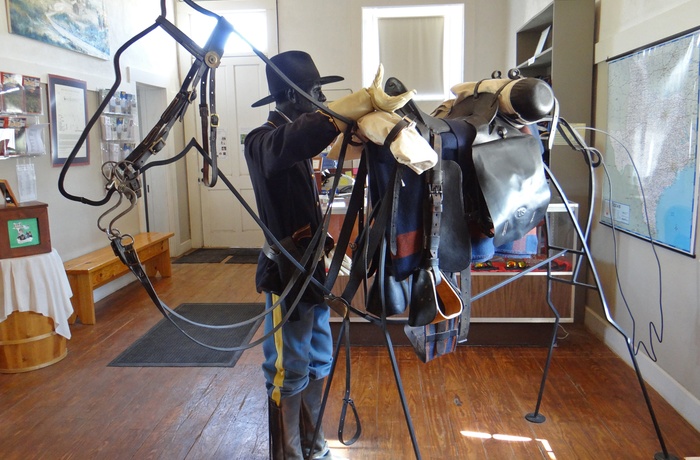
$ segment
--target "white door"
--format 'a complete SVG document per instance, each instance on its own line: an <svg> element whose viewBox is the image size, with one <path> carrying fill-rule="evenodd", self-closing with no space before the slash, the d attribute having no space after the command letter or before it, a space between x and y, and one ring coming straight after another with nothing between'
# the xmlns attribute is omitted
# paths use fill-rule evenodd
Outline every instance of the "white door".
<svg viewBox="0 0 700 460"><path fill-rule="evenodd" d="M242 135L264 123L269 109L265 107L254 109L249 105L268 94L264 62L250 51L250 47L235 34L231 34L226 44L221 64L216 70L216 93L219 122L217 155L219 168L256 212L254 197L243 153ZM188 167L191 226L193 244L205 247L260 247L264 240L263 233L249 214L221 181L212 189L205 186L200 178L195 186L194 177L201 177L202 159L200 155L188 158ZM215 2L207 2L206 7L225 18L258 49L270 56L277 54L277 16L275 0L220 0ZM182 2L176 2L177 22L190 37L201 46L205 44L216 22L210 16L201 14ZM188 121L184 124L186 140L192 137L201 139L198 115L193 115L194 123ZM192 56L180 46L181 73L187 73L192 61ZM196 107L191 107L192 113L196 113Z"/></svg>
<svg viewBox="0 0 700 460"><path fill-rule="evenodd" d="M218 167L253 209L257 212L253 191L244 155L243 141L245 134L264 123L267 118L269 107L251 108L251 104L268 94L265 73L265 63L256 56L224 58L216 71L216 98L219 126L217 137L217 155ZM214 188L209 188L200 182L203 236L203 246L208 247L261 247L264 241L263 233L250 215L220 179ZM200 168L203 161L200 156Z"/></svg>

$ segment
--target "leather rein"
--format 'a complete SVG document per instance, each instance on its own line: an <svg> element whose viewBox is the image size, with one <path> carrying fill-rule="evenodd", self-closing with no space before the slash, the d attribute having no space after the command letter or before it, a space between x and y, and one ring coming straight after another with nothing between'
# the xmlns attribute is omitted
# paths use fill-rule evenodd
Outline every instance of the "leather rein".
<svg viewBox="0 0 700 460"><path fill-rule="evenodd" d="M324 112L346 123L350 132L354 122L330 110L299 87L262 53L258 50L225 19L189 0L182 1L199 12L217 19L217 23L204 47L200 47L166 18L165 0L161 0L161 14L153 24L134 36L118 49L114 56L115 82L86 126L59 174L59 190L65 198L93 206L103 206L117 193L119 201L98 218L98 228L105 232L115 253L143 285L158 310L191 339L201 345L218 351L239 351L257 346L281 327L291 315L307 285L312 282L330 296L330 289L313 278L312 274L321 256L330 219L330 205L324 217L324 223L313 237L301 261L295 260L283 247L233 185L217 167L216 143L219 118L216 109L215 86L215 71L221 61L225 44L233 31L250 46L256 54L292 88ZM138 258L131 235L121 233L114 225L116 221L134 208L141 193L140 174L152 167L169 164L181 159L193 148L203 156L203 183L211 188L220 180L227 186L263 231L268 241L280 248L281 253L293 263L297 271L280 296L279 301L255 317L236 324L216 326L194 322L177 313L160 300ZM103 165L102 172L107 181L105 198L94 200L70 194L63 186L68 169L121 83L120 57L125 50L157 28L161 28L187 50L195 59L177 94L141 143L121 162L108 162ZM281 302L301 278L303 286L280 324L262 338L241 347L214 347L196 339L181 328L173 317L203 328L222 329L239 327L253 322L268 314ZM193 137L181 152L168 160L146 162L165 147L169 132L177 120L181 121L190 105L197 97L197 85L200 93L199 113L202 127L203 146ZM105 224L101 222L123 205L125 197L128 202L128 208L120 212ZM332 200L343 168L339 166L329 198ZM344 148L338 163L342 166ZM339 259L334 270L340 270Z"/></svg>
<svg viewBox="0 0 700 460"><path fill-rule="evenodd" d="M324 242L329 227L331 206L327 208L321 225L313 236L301 260L297 261L281 244L224 174L218 169L216 147L219 118L216 111L215 72L221 61L225 44L233 31L250 46L255 54L288 85L324 113L344 122L347 126L329 199L332 204L341 176L345 154L355 122L332 111L296 85L267 57L257 49L225 19L189 0L182 1L200 13L216 18L217 23L205 46L200 47L166 18L165 0L161 0L161 14L153 24L131 38L118 49L113 58L115 81L85 128L65 162L59 176L58 186L61 194L70 200L97 207L107 204L114 194L118 195L118 202L98 218L97 227L106 233L114 252L138 279L159 311L188 338L202 346L219 351L242 351L261 344L283 326L293 313L306 287L312 283L324 291L329 306L340 313L343 319L333 366L337 363L340 340L345 338L346 360L346 389L339 429L339 438L343 444L350 445L360 437L361 427L357 411L350 396L349 335L349 311L377 324L378 319L351 306L350 302L359 286L367 283L367 264L379 245L391 210L393 187L389 187L386 198L373 210L374 226L363 226L364 178L358 180L361 186L353 188L352 199L338 242L325 285L314 278L313 274L324 250ZM203 156L203 183L211 188L221 180L263 231L268 242L273 245L297 268L276 303L255 317L234 324L214 325L197 323L181 315L166 305L158 296L140 261L131 235L121 233L115 226L116 221L134 208L141 193L140 174L152 167L170 164L182 158L193 148ZM161 28L186 49L195 59L177 94L141 143L122 162L108 162L103 165L102 172L107 181L105 197L96 200L70 194L64 187L67 172L88 136L121 84L120 56L125 50L157 28ZM198 327L209 329L230 329L250 324L267 315L282 302L300 279L301 287L280 323L258 340L237 347L217 347L200 341L182 328L175 318ZM170 131L177 120L182 121L187 110L197 97L197 85L200 93L199 115L201 121L203 146L193 137L181 152L169 159L146 162L163 149ZM364 244L359 249L362 255L353 265L349 284L341 296L332 295L331 290L338 275L349 241L352 228L357 219L364 234ZM344 440L342 434L349 405L356 421L356 433L348 440ZM406 321L381 318L382 323L402 323ZM400 171L398 167L392 183L400 183ZM117 213L107 224L101 222L113 213ZM126 198L128 205L125 210L118 212ZM330 386L330 381L324 396L324 407Z"/></svg>

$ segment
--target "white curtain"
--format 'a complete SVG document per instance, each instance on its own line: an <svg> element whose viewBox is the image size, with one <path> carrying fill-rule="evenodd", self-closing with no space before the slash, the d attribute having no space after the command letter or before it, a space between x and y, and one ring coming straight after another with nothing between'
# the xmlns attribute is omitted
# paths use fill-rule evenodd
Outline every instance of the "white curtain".
<svg viewBox="0 0 700 460"><path fill-rule="evenodd" d="M406 17L404 18L382 18L378 19L379 45L379 56L385 70L385 78L395 77L402 81L408 89L416 89L419 95L438 94L441 99L443 92L443 57L444 17Z"/></svg>

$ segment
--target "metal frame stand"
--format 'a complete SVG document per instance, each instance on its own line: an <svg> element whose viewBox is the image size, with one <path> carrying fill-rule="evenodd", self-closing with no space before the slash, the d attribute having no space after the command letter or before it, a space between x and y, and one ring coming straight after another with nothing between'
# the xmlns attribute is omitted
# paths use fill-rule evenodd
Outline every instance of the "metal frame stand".
<svg viewBox="0 0 700 460"><path fill-rule="evenodd" d="M381 324L395 379L405 417L416 459L420 460L421 456L415 432L404 391L403 386L393 348L393 346L387 327L386 319L384 318Z"/></svg>
<svg viewBox="0 0 700 460"><path fill-rule="evenodd" d="M574 274L571 283L577 286L581 286L596 290L598 294L605 314L606 320L616 331L624 337L631 361L637 378L662 451L654 455L654 460L678 460L678 457L669 453L665 444L662 433L634 352L634 346L630 337L613 319L605 297L596 267L588 245L588 231L584 234L561 186L545 164L545 169L549 175L551 183L554 187L562 200L579 240L581 250L569 249L563 249L566 252L571 252L580 255L585 255L594 281L593 285L577 282L578 267ZM543 373L542 379L534 412L526 414L525 418L529 421L535 423L543 423L546 417L539 412L556 340L557 329L559 324L560 316L556 308L551 301L551 281L565 282L569 281L556 278L551 275L551 265L548 264L547 278L548 282L547 293L547 302L555 317L554 328ZM592 211L593 198L591 192L589 207ZM549 250L562 249L547 245ZM577 265L581 263L579 258ZM590 216L588 224L590 226Z"/></svg>
<svg viewBox="0 0 700 460"><path fill-rule="evenodd" d="M589 212L585 233L581 228L562 188L548 167L544 165L551 183L561 199L578 238L580 249L558 247L551 245L548 231L547 258L533 265L501 283L470 297L472 302L496 290L545 265L547 266L547 303L554 316L552 335L540 385L534 411L525 415L525 419L533 423L542 423L547 419L540 411L546 383L550 368L560 320L560 315L551 298L552 282L561 282L596 290L598 294L608 323L620 334L624 337L631 361L641 389L661 450L654 455L654 460L680 460L668 451L634 352L632 339L613 319L602 289L600 279L588 243L594 198L593 175L593 165L589 160ZM372 323L381 326L393 371L406 422L416 459L420 460L421 456L412 420L406 399L401 378L387 326L388 322L384 313L381 320L367 315L349 306L352 311ZM571 281L554 277L551 272L551 262L568 253L577 255L576 265ZM589 284L578 281L581 264L581 256L585 256L595 284ZM326 392L330 389L330 381L335 371L335 362L333 363Z"/></svg>

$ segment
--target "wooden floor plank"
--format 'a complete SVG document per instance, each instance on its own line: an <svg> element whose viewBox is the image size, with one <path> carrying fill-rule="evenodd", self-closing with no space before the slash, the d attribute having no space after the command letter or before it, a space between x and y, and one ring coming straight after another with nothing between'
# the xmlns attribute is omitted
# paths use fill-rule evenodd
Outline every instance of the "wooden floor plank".
<svg viewBox="0 0 700 460"><path fill-rule="evenodd" d="M140 286L133 283L96 304L97 325L72 324L73 337L68 343L68 356L57 364L33 372L0 375L0 414L0 457L4 460L49 459L263 459L267 458L267 397L261 370L262 354L260 346L245 352L234 368L146 368L108 367L109 362L163 318ZM538 425L526 421L523 415L534 410L546 355L544 348L459 347L456 352L426 364L420 362L410 347L396 347L395 353L421 453L424 459L558 459L651 459L660 449L633 371L596 338L579 326L567 325L556 347L541 406L546 422ZM351 394L362 420L362 438L348 448L337 441L337 429L345 388L345 354L341 351L323 425L336 459L411 459L414 454L387 351L384 347L352 347L351 352ZM263 297L253 289L254 265L220 264L175 264L172 278L157 278L153 284L162 300L172 308L187 302L263 302ZM670 452L680 457L700 456L700 435L653 390L648 390ZM345 438L354 434L353 418L348 414Z"/></svg>

